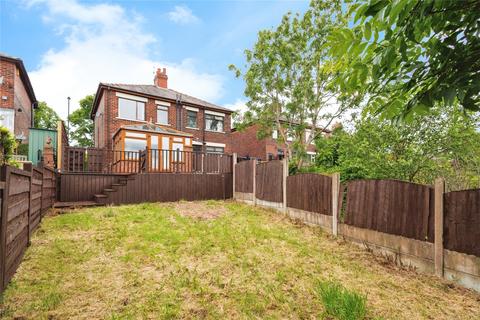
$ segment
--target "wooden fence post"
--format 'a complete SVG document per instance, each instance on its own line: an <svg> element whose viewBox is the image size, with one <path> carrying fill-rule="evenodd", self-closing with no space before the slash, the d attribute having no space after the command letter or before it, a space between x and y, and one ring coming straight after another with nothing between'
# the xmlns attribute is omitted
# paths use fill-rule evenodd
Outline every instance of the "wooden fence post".
<svg viewBox="0 0 480 320"><path fill-rule="evenodd" d="M233 183L232 190L232 198L235 199L235 190L236 176L235 178L236 172L237 157L237 153L233 153L232 160L232 185Z"/></svg>
<svg viewBox="0 0 480 320"><path fill-rule="evenodd" d="M29 172L30 174L30 178L29 176L30 181L29 186L29 200L28 219L27 223L28 233L28 240L27 244L29 247L30 243L31 234L31 230L30 223L31 225L32 207L32 185L33 167L32 163L24 163L23 166L23 170Z"/></svg>
<svg viewBox="0 0 480 320"><path fill-rule="evenodd" d="M282 179L283 185L283 207L283 211L286 215L287 213L287 178L289 174L289 171L288 162L287 158L284 158L283 161L283 167L282 165L283 173L283 181Z"/></svg>
<svg viewBox="0 0 480 320"><path fill-rule="evenodd" d="M255 206L257 202L256 199L256 171L257 161L258 160L254 159L253 168L253 201L253 205Z"/></svg>
<svg viewBox="0 0 480 320"><path fill-rule="evenodd" d="M443 178L438 178L435 180L434 195L434 251L435 273L437 277L443 277L444 265L444 258L443 251L444 247L443 240L444 218L444 199L445 183Z"/></svg>
<svg viewBox="0 0 480 320"><path fill-rule="evenodd" d="M332 189L331 187L332 192L331 196L332 202L332 234L335 236L339 235L338 234L338 207L340 188L340 174L338 173L333 173L332 176Z"/></svg>

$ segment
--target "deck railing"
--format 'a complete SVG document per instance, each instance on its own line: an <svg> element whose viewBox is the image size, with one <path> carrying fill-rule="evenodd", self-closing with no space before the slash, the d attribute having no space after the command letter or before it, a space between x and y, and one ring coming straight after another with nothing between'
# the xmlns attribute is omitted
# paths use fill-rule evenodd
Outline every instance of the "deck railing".
<svg viewBox="0 0 480 320"><path fill-rule="evenodd" d="M113 173L160 173L164 172L169 173L232 173L232 155L211 153L174 150L150 149L135 151L124 151L93 148L65 147L64 151L63 172L70 172Z"/></svg>

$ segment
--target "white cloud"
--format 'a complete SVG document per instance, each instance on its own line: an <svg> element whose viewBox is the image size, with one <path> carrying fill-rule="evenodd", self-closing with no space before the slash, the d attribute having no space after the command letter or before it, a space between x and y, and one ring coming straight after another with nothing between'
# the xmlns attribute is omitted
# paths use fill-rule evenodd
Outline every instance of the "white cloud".
<svg viewBox="0 0 480 320"><path fill-rule="evenodd" d="M175 6L173 10L168 13L168 16L170 20L176 23L181 24L185 24L196 23L200 21L200 19L194 15L190 8L186 6L182 5L183 6Z"/></svg>
<svg viewBox="0 0 480 320"><path fill-rule="evenodd" d="M246 101L242 99L238 99L233 103L224 105L225 107L237 112L242 113L242 114L246 111L248 110L246 105Z"/></svg>
<svg viewBox="0 0 480 320"><path fill-rule="evenodd" d="M86 95L95 92L99 82L129 83L136 84L153 84L154 71L159 67L166 67L169 78L168 87L215 103L223 94L223 79L219 75L197 72L195 65L195 61L191 59L176 62L160 61L149 58L148 53L156 40L155 36L142 30L142 17L128 12L120 5L103 4L85 5L73 0L35 0L28 3L30 5L41 5L46 7L45 20L59 33L64 37L65 45L62 49L49 51L45 53L38 68L29 73L38 100L44 100L58 112L63 119L67 116L66 96L72 97L72 110L77 107L77 102Z"/></svg>

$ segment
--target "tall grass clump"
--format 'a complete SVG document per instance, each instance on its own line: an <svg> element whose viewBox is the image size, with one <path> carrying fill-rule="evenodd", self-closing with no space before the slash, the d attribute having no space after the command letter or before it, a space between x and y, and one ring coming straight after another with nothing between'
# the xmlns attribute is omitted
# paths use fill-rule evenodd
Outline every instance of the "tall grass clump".
<svg viewBox="0 0 480 320"><path fill-rule="evenodd" d="M342 285L335 282L327 281L318 283L317 289L327 315L340 320L356 320L365 319L367 311L366 300L365 296L345 288Z"/></svg>

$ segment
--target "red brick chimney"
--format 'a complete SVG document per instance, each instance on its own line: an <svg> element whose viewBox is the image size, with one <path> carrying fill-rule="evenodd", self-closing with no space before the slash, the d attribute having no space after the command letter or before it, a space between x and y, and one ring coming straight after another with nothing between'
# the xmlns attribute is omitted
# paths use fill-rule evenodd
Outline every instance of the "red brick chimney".
<svg viewBox="0 0 480 320"><path fill-rule="evenodd" d="M168 77L166 73L166 68L163 68L162 70L159 68L158 67L154 80L154 84L159 87L166 88L168 88L167 84L168 80Z"/></svg>

